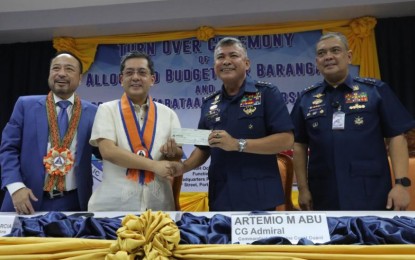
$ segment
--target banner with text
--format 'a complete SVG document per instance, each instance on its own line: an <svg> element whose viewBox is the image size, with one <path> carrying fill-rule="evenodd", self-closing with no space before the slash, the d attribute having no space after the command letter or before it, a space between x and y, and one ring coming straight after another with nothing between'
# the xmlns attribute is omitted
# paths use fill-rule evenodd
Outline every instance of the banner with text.
<svg viewBox="0 0 415 260"><path fill-rule="evenodd" d="M137 50L149 54L155 63L156 77L156 82L150 92L151 96L157 101L171 107L178 115L183 128L196 128L200 115L200 109L203 98L221 88L221 82L215 75L213 68L213 51L216 44L222 37L216 37L206 41L201 41L194 38L150 43L99 45L95 60L89 71L84 74L82 82L77 92L83 98L98 104L120 98L123 90L119 83L120 65L120 58L129 51ZM296 99L303 89L320 80L321 76L315 64L315 45L321 35L321 31L312 31L310 32L248 36L237 37L246 45L251 63L251 68L248 74L254 79L269 82L278 86L290 111ZM208 183L207 171L209 166L209 160L204 165L185 174L183 180L182 191L207 191ZM186 156L190 155L193 145L184 145L184 151ZM100 183L100 175L95 171L94 176L96 183ZM352 73L357 74L357 68L353 68ZM100 165L94 164L98 170Z"/></svg>

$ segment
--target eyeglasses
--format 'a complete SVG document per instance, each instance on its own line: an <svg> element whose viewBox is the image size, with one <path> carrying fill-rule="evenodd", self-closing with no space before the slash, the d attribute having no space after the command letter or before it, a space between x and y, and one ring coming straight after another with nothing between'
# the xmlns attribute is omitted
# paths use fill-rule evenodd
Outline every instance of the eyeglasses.
<svg viewBox="0 0 415 260"><path fill-rule="evenodd" d="M128 69L124 71L123 74L126 77L131 77L135 75L137 72L138 76L143 77L147 77L151 74L150 73L147 69L138 69L136 70L132 69Z"/></svg>

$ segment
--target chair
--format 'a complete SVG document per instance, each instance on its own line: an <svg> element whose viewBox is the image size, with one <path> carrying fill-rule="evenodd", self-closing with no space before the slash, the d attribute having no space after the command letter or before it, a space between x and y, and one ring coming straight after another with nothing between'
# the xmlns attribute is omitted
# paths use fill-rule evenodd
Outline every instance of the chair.
<svg viewBox="0 0 415 260"><path fill-rule="evenodd" d="M285 154L281 153L279 153L276 157L281 177L283 187L284 191L285 201L284 205L278 206L275 210L282 211L289 211L296 210L293 204L291 199L292 187L294 175L293 165L293 161L291 157Z"/></svg>
<svg viewBox="0 0 415 260"><path fill-rule="evenodd" d="M412 129L405 134L407 140L408 148L408 152L410 157L415 157L415 128L413 129Z"/></svg>
<svg viewBox="0 0 415 260"><path fill-rule="evenodd" d="M180 211L181 210L180 203L180 195L182 183L183 175L175 177L174 178L172 181L172 186L173 194L175 205L175 209L176 211Z"/></svg>
<svg viewBox="0 0 415 260"><path fill-rule="evenodd" d="M408 178L411 180L412 184L408 189L410 196L411 200L407 210L414 211L415 209L415 164L415 157L409 157L408 172ZM389 164L391 171L392 182L394 186L395 179L393 171L391 165L391 161L389 156Z"/></svg>

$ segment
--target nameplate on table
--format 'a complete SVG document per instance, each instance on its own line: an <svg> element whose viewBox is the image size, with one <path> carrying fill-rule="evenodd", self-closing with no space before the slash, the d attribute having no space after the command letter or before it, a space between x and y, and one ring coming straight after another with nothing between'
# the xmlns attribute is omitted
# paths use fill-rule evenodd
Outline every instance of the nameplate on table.
<svg viewBox="0 0 415 260"><path fill-rule="evenodd" d="M20 224L20 222L16 216L10 215L1 215L0 218L0 236L3 236L9 234L14 226Z"/></svg>
<svg viewBox="0 0 415 260"><path fill-rule="evenodd" d="M246 244L250 244L258 240L273 237L283 237L289 240L292 244L296 244L301 238L305 238L315 243L322 243L330 241L330 237L328 227L326 214L318 213L266 213L262 214L231 214L232 228L232 243Z"/></svg>
<svg viewBox="0 0 415 260"><path fill-rule="evenodd" d="M177 144L184 144L199 145L208 146L208 137L211 132L211 130L198 129L182 128L173 128L172 131L171 137L174 138Z"/></svg>

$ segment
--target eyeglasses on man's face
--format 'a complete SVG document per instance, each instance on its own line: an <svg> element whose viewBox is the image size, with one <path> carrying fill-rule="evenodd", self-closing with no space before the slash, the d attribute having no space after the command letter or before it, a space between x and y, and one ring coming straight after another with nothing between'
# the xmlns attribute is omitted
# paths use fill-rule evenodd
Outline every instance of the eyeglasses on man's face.
<svg viewBox="0 0 415 260"><path fill-rule="evenodd" d="M122 74L126 77L131 77L135 75L136 73L141 77L146 77L150 76L150 71L146 69L142 68L138 69L128 69L124 70Z"/></svg>

